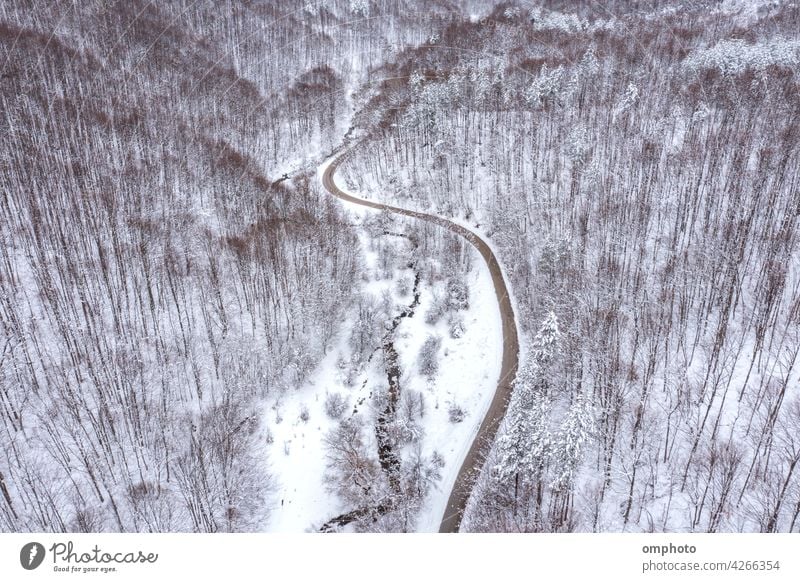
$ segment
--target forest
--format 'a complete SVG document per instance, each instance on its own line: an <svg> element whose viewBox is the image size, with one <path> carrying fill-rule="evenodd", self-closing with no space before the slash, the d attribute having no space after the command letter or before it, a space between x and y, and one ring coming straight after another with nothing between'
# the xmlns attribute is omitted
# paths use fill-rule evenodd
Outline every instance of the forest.
<svg viewBox="0 0 800 582"><path fill-rule="evenodd" d="M325 191L317 170L345 150L335 178L342 187L363 198L459 222L490 243L511 291L521 350L510 399L495 438L482 442L461 532L800 532L800 240L800 6L791 2L661 0L596 2L200 0L59 2L4 0L0 16L0 532L56 532L421 531L435 528L473 427L480 424L498 380L499 318L484 260L465 240L431 223L382 211L354 210Z"/></svg>

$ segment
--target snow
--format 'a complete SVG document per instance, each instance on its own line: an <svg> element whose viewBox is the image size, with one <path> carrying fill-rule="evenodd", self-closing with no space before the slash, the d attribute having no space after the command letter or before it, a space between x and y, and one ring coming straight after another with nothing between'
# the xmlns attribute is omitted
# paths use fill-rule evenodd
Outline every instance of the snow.
<svg viewBox="0 0 800 582"><path fill-rule="evenodd" d="M685 66L690 70L718 68L724 75L737 75L748 69L761 71L773 65L791 68L796 68L800 62L800 41L782 38L776 38L768 41L751 44L741 39L724 40L717 43L714 47L702 49L694 52L686 59Z"/></svg>
<svg viewBox="0 0 800 582"><path fill-rule="evenodd" d="M444 456L445 464L438 490L430 496L419 518L418 532L437 531L456 477L494 395L501 366L503 346L499 308L488 268L476 250L470 247L474 257L473 270L469 275L470 307L465 317L466 333L459 339L449 338L444 320L437 323L436 330L443 339L441 368L433 385L418 375L403 379L406 387L418 390L435 398L435 409L423 418L425 454L437 451ZM402 370L412 370L421 345L431 330L422 317L406 318L398 329L398 348ZM448 403L459 404L468 414L463 422L455 424L448 422ZM432 294L423 291L417 313L425 313ZM352 203L345 203L350 210L362 215L373 211ZM475 226L467 222L446 217L453 222L474 231ZM318 169L320 177L333 160L329 160ZM347 190L340 181L336 183L346 193L356 196L360 194Z"/></svg>
<svg viewBox="0 0 800 582"><path fill-rule="evenodd" d="M419 518L418 531L423 532L437 531L451 490L459 470L489 406L496 387L502 360L502 335L499 309L488 269L483 261L476 261L468 279L470 290L470 307L465 316L465 333L460 339L452 339L447 335L446 322L440 321L436 327L443 340L439 374L431 386L424 377L416 376L406 380L406 386L434 395L436 406L423 417L425 454L437 451L445 457L445 463L439 488L428 499ZM397 344L404 370L414 366L408 360L415 357L419 350L418 345L431 330L422 317L415 317L403 321L401 339ZM453 401L467 412L464 422L453 424L448 419L448 405ZM419 308L424 312L425 307L423 302Z"/></svg>
<svg viewBox="0 0 800 582"><path fill-rule="evenodd" d="M403 318L395 333L395 343L403 375L401 381L402 391L414 390L423 394L426 402L425 413L420 423L424 431L422 453L427 456L437 451L445 460L441 481L428 497L419 516L417 531L437 532L455 478L493 397L501 365L503 345L499 310L490 273L477 251L470 247L473 254L473 267L466 277L470 293L469 308L461 312L465 326L465 333L457 339L449 337L445 318L433 325L427 324L424 317L436 293L444 293L444 282L420 284L420 303L413 317ZM327 417L324 408L326 394L332 390L345 394L349 400L348 415L355 404L366 401L367 405L356 407L359 415L369 410L368 401L373 389L385 384L385 371L376 358L350 388L344 385L336 367L337 359L348 351L346 339L352 324L352 319L342 325L338 347L331 350L303 386L289 389L268 401L265 413L272 438L270 449L271 473L277 477L276 505L264 529L275 532L299 532L316 530L329 519L352 508L343 507L337 498L326 490L324 478L325 464L324 437L338 422ZM432 381L417 372L417 359L421 346L431 334L442 338L437 376ZM363 289L376 297L388 291L397 306L411 302L409 297L397 297L396 284L398 277L408 276L408 269L398 269L390 280L370 280ZM369 251L369 237L362 228L360 236L365 256L365 272L370 273L377 263L377 252ZM351 203L343 202L357 224L375 211ZM448 418L451 403L460 406L466 413L463 422L454 423ZM303 406L308 408L308 422L299 418ZM317 170L320 177L332 160L328 160ZM409 245L405 239L399 238L395 244Z"/></svg>
<svg viewBox="0 0 800 582"><path fill-rule="evenodd" d="M270 469L278 481L277 489L273 497L277 502L264 529L271 532L302 532L311 530L323 523L326 516L333 516L342 510L335 497L326 491L323 478L325 463L323 437L333 426L333 422L324 413L325 387L335 375L336 352L332 350L319 365L310 379L299 389L291 389L270 402L266 411L267 424L272 435ZM308 421L304 422L299 416L304 405L308 410ZM277 417L282 417L281 423L276 421Z"/></svg>

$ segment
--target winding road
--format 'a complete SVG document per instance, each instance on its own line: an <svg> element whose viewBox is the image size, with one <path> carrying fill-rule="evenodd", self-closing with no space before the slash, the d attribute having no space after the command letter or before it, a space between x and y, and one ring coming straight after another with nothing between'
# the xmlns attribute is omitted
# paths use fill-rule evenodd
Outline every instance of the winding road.
<svg viewBox="0 0 800 582"><path fill-rule="evenodd" d="M334 180L336 170L347 154L343 154L334 159L325 170L322 177L323 186L335 197L361 206L390 212L423 220L442 226L467 240L482 256L490 272L501 316L503 344L503 354L500 374L494 396L459 470L447 503L440 527L439 533L457 533L474 483L483 463L487 444L493 441L507 407L516 373L519 359L519 343L515 316L501 268L490 246L477 234L461 225L438 216L362 199L348 194L338 188Z"/></svg>

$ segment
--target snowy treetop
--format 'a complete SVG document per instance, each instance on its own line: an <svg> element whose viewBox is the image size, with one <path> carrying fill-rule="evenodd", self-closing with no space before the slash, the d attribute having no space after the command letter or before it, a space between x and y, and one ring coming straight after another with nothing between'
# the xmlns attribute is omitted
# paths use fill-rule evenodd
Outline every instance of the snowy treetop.
<svg viewBox="0 0 800 582"><path fill-rule="evenodd" d="M703 69L718 69L725 75L737 75L748 69L760 71L774 65L786 67L796 68L800 62L800 41L781 38L777 38L768 41L751 44L742 39L733 39L720 41L713 47L693 51L684 63L688 70L695 71Z"/></svg>

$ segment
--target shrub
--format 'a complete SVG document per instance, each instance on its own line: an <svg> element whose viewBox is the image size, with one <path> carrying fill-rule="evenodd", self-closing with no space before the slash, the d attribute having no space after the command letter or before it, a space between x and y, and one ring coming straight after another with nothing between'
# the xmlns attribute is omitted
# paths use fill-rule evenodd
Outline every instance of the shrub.
<svg viewBox="0 0 800 582"><path fill-rule="evenodd" d="M465 411L458 405L452 402L447 412L451 423L459 423L463 421L466 415Z"/></svg>
<svg viewBox="0 0 800 582"><path fill-rule="evenodd" d="M396 283L396 291L400 297L406 297L412 289L412 281L410 277L404 275L399 278Z"/></svg>
<svg viewBox="0 0 800 582"><path fill-rule="evenodd" d="M446 310L445 302L438 295L434 295L431 305L425 314L425 322L430 325L435 325L443 315Z"/></svg>
<svg viewBox="0 0 800 582"><path fill-rule="evenodd" d="M460 317L454 316L448 319L449 336L453 339L457 339L462 337L465 331L463 319Z"/></svg>
<svg viewBox="0 0 800 582"><path fill-rule="evenodd" d="M348 401L345 396L338 392L332 392L327 395L324 407L327 416L332 419L339 419L344 413L348 406Z"/></svg>
<svg viewBox="0 0 800 582"><path fill-rule="evenodd" d="M465 282L459 279L451 278L447 284L447 294L446 305L447 309L456 311L469 309L469 293L468 288Z"/></svg>
<svg viewBox="0 0 800 582"><path fill-rule="evenodd" d="M420 373L431 379L435 376L438 370L438 353L441 343L441 338L436 336L430 335L425 341L421 348L418 361Z"/></svg>

